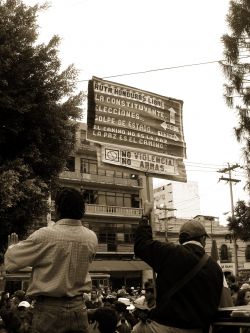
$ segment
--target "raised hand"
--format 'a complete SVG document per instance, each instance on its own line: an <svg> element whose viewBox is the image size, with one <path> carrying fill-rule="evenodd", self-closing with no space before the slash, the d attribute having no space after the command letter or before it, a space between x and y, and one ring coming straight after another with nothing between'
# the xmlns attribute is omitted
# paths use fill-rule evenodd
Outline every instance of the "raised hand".
<svg viewBox="0 0 250 333"><path fill-rule="evenodd" d="M147 199L144 203L144 211L143 215L148 216L149 216L153 209L153 203L148 201Z"/></svg>
<svg viewBox="0 0 250 333"><path fill-rule="evenodd" d="M12 234L8 235L8 247L12 245L13 245L17 244L19 240L18 239L18 235L15 233L10 233Z"/></svg>

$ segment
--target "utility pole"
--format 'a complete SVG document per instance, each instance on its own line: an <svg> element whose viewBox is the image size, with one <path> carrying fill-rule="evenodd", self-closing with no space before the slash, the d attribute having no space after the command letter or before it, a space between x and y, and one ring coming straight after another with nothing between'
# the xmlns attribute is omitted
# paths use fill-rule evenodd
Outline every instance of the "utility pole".
<svg viewBox="0 0 250 333"><path fill-rule="evenodd" d="M165 224L164 222L165 228L165 239L167 242L168 232L168 224L167 220L168 222L167 212L170 211L174 211L178 209L172 208L168 208L164 206L163 207L161 206L156 206L156 209L163 210L165 211Z"/></svg>
<svg viewBox="0 0 250 333"><path fill-rule="evenodd" d="M233 194L232 183L237 183L241 181L232 177L232 171L240 167L239 163L231 166L230 165L228 162L228 167L223 169L218 170L218 172L223 173L227 173L228 171L228 177L225 177L223 176L219 178L219 181L222 180L229 182L230 190L231 210L232 219L234 219L234 207ZM232 234L233 245L234 247L235 267L235 274L237 278L238 276L238 258L237 247L236 238L234 232Z"/></svg>

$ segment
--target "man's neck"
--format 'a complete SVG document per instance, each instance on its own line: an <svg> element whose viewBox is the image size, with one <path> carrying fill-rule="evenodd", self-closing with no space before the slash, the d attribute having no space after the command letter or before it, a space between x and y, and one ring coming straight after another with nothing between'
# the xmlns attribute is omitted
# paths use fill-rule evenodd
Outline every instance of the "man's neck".
<svg viewBox="0 0 250 333"><path fill-rule="evenodd" d="M192 240L190 241L185 242L181 245L192 244L194 244L199 246L203 248L204 248L202 244L201 243L197 241Z"/></svg>

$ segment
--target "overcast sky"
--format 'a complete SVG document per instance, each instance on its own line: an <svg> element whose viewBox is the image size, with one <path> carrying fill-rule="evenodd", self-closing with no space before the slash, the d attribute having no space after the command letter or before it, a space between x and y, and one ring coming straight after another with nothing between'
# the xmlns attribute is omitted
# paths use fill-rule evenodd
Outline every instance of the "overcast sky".
<svg viewBox="0 0 250 333"><path fill-rule="evenodd" d="M88 80L95 76L156 93L161 95L183 100L184 135L187 146L187 160L185 161L188 181L198 181L202 214L218 216L222 222L226 220L224 213L231 210L229 185L223 181L217 182L222 175L216 171L230 164L243 163L241 156L241 147L236 141L232 128L238 124L233 110L228 109L223 98L223 85L225 79L217 61L223 59L223 46L220 39L223 34L228 32L225 20L229 4L229 0L128 0L124 1L114 0L50 0L51 7L46 11L41 13L38 20L40 36L38 41L47 43L54 34L61 36L60 55L63 67L73 63L80 70L79 89L86 91ZM234 201L248 198L243 189L244 183L243 170L239 169L232 176L242 181L233 187ZM26 4L43 3L43 1L24 0ZM169 181L157 180L155 186ZM185 202L187 207L193 204L191 199ZM133 74L139 72L147 73Z"/></svg>

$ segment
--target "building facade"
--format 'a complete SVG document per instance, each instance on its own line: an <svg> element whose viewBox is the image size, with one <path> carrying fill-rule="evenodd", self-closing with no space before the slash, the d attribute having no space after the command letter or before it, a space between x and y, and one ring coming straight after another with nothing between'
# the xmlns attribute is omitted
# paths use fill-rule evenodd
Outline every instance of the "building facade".
<svg viewBox="0 0 250 333"><path fill-rule="evenodd" d="M200 213L200 202L199 191L197 182L186 182L188 183L180 182L169 182L164 185L154 188L154 196L155 208L161 209L158 212L159 218L170 217L174 216L178 218L192 218Z"/></svg>

